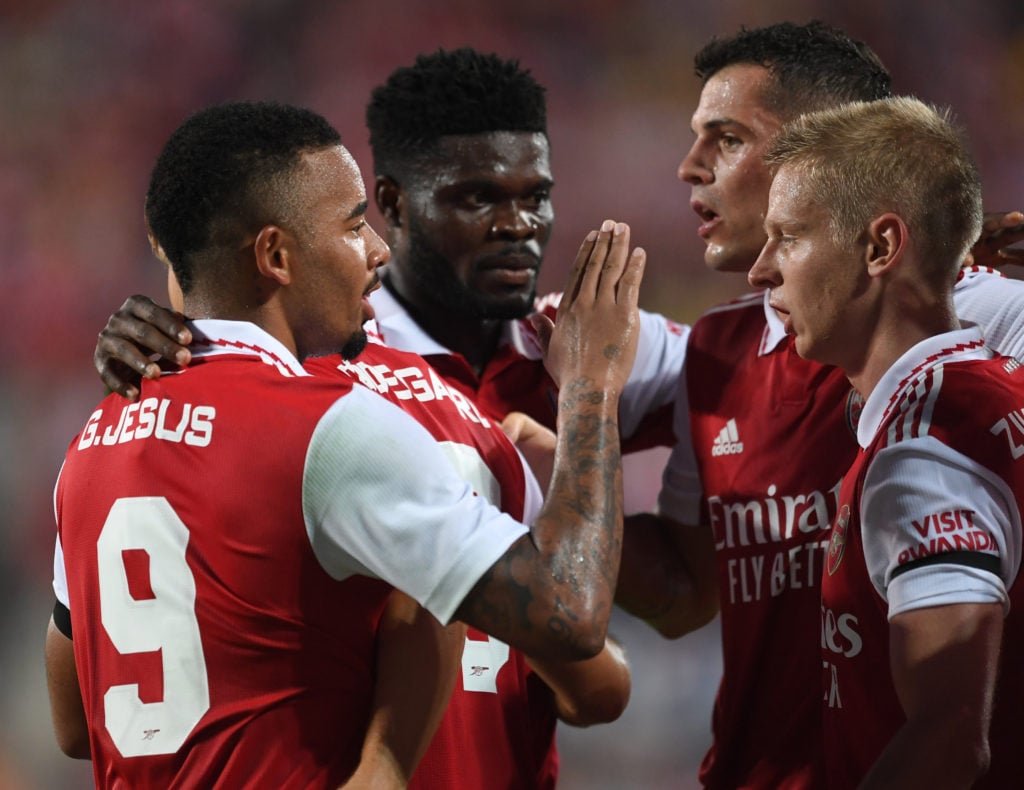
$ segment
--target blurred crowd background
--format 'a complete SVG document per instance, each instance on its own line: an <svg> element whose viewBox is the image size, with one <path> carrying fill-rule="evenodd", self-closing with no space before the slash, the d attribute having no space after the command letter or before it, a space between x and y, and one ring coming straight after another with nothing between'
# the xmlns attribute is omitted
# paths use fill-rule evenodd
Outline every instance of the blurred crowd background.
<svg viewBox="0 0 1024 790"><path fill-rule="evenodd" d="M0 0L0 269L4 291L0 329L0 789L12 790L89 787L90 767L62 757L51 735L42 659L43 634L52 604L52 489L66 446L104 392L90 362L96 333L129 293L166 297L161 269L150 256L142 224L142 201L152 163L168 134L193 110L226 99L275 99L312 107L329 118L370 177L364 107L372 88L419 53L466 45L520 59L548 89L557 219L542 278L542 290L559 290L581 236L606 217L629 222L649 256L642 305L681 321L693 321L704 308L747 289L742 277L707 274L686 187L676 180L676 166L692 140L688 122L699 93L691 57L709 37L777 21L823 19L869 42L892 71L898 91L952 107L970 134L981 166L988 209L1024 208L1024 7L1021 0L726 0L533 0L488 4L466 0L336 0ZM564 788L691 788L708 739L710 709L721 666L716 623L678 642L667 642L622 615L612 625L632 658L634 694L619 723L585 730L560 729ZM630 462L628 504L631 511L650 507L657 493L664 453L654 452Z"/></svg>

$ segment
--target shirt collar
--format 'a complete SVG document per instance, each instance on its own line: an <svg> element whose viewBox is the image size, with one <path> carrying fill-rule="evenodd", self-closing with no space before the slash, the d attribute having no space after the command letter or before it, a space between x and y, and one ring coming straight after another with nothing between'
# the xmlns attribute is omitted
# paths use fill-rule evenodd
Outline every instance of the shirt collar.
<svg viewBox="0 0 1024 790"><path fill-rule="evenodd" d="M375 314L376 332L389 347L412 352L424 357L432 355L453 356L455 352L439 343L427 334L415 321L405 308L385 286L373 292L369 298ZM530 359L542 359L542 353L532 328L526 320L509 320L502 323L501 345L511 345L523 356Z"/></svg>
<svg viewBox="0 0 1024 790"><path fill-rule="evenodd" d="M250 322L215 319L198 319L187 323L193 335L193 342L190 348L194 359L208 358L226 355L242 355L251 356L277 369L285 377L309 376L292 352L279 341L261 328Z"/></svg>
<svg viewBox="0 0 1024 790"><path fill-rule="evenodd" d="M766 288L763 293L763 302L766 326L758 352L758 356L763 356L775 351L787 336L783 322L769 303L770 293Z"/></svg>
<svg viewBox="0 0 1024 790"><path fill-rule="evenodd" d="M869 447L880 426L904 395L913 389L930 369L948 362L990 358L993 354L985 345L980 329L972 324L961 329L926 338L909 349L885 372L866 401L857 426L858 442L862 448Z"/></svg>
<svg viewBox="0 0 1024 790"><path fill-rule="evenodd" d="M393 295L387 287L382 287L370 294L369 300L374 311L377 331L387 345L399 349L414 352L421 356L434 355L449 355L453 353L425 333Z"/></svg>

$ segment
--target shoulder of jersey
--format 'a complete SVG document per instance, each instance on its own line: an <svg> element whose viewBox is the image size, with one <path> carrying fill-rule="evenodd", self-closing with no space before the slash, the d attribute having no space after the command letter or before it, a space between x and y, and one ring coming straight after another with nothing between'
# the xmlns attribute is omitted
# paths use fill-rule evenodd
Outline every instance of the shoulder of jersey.
<svg viewBox="0 0 1024 790"><path fill-rule="evenodd" d="M764 299L763 292L757 291L742 295L733 299L710 308L703 313L701 317L718 313L735 311L754 308L763 309Z"/></svg>
<svg viewBox="0 0 1024 790"><path fill-rule="evenodd" d="M1000 271L994 268L986 266L971 265L962 267L958 273L957 284L976 277L992 277L1005 279L1005 275Z"/></svg>
<svg viewBox="0 0 1024 790"><path fill-rule="evenodd" d="M534 312L545 314L553 318L562 298L562 292L554 292L535 298Z"/></svg>
<svg viewBox="0 0 1024 790"><path fill-rule="evenodd" d="M763 292L752 292L708 309L695 321L695 327L699 324L705 324L709 322L714 322L716 318L729 316L730 323L737 321L746 322L746 314L757 315L759 326L763 321Z"/></svg>

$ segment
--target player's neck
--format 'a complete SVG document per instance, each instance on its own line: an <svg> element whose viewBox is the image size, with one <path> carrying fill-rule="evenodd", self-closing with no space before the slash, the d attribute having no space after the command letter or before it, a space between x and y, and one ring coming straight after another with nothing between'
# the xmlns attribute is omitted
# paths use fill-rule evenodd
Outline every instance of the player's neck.
<svg viewBox="0 0 1024 790"><path fill-rule="evenodd" d="M893 306L888 312L883 311L874 326L860 358L860 365L849 362L843 366L853 386L864 398L869 397L883 375L911 348L928 338L961 328L950 299L941 298L929 304L921 304L910 306L905 303Z"/></svg>
<svg viewBox="0 0 1024 790"><path fill-rule="evenodd" d="M397 289L392 278L385 276L382 280L389 293L398 301L423 332L436 342L465 358L478 375L496 353L500 340L504 321L496 319L487 319L454 313L439 305L422 306L406 299Z"/></svg>

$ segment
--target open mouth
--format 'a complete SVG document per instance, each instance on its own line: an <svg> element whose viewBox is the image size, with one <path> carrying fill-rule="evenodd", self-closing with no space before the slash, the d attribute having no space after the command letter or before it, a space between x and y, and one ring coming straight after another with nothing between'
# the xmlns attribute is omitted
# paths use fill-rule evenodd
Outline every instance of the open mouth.
<svg viewBox="0 0 1024 790"><path fill-rule="evenodd" d="M714 211L699 201L691 201L691 208L698 216L702 220L702 224L698 227L698 233L702 238L706 238L720 221L720 216Z"/></svg>
<svg viewBox="0 0 1024 790"><path fill-rule="evenodd" d="M375 276L368 288L364 290L362 298L363 324L364 322L375 319L375 312L369 300L370 294L381 287L381 282L379 277Z"/></svg>

